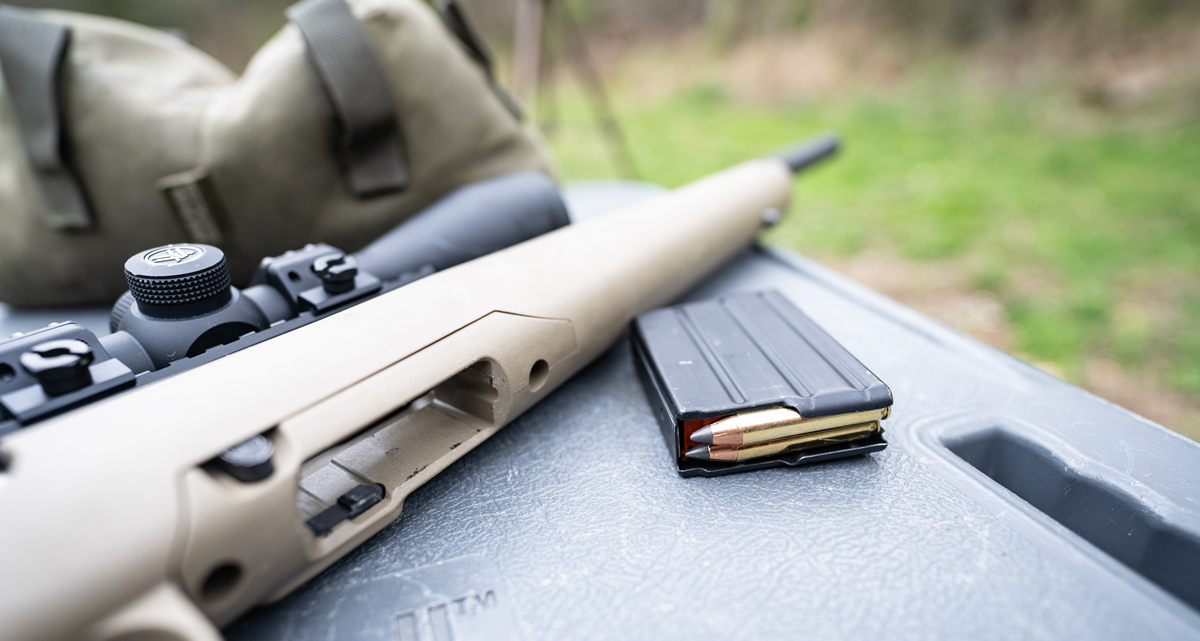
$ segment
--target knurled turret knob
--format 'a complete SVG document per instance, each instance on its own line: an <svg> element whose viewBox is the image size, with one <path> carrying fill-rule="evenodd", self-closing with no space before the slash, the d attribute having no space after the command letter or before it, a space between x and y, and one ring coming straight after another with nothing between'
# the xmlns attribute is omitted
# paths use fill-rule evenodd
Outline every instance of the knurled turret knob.
<svg viewBox="0 0 1200 641"><path fill-rule="evenodd" d="M223 252L218 248L201 244L174 244L155 248L135 255L125 263L125 274L129 289L141 312L149 316L164 318L179 318L201 315L218 309L228 303L232 296L230 275Z"/></svg>

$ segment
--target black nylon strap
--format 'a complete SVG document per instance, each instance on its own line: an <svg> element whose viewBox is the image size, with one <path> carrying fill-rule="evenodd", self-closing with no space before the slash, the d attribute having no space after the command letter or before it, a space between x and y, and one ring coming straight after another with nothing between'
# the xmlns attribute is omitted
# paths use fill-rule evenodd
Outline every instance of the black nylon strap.
<svg viewBox="0 0 1200 641"><path fill-rule="evenodd" d="M490 86L495 95L517 120L521 120L523 116L521 107L496 80L493 61L489 50L468 19L464 10L455 0L443 0L440 4L440 12L447 27L462 43L471 57L484 69Z"/></svg>
<svg viewBox="0 0 1200 641"><path fill-rule="evenodd" d="M53 228L61 230L85 230L93 226L84 190L65 157L66 144L59 90L58 74L70 41L70 31L67 26L42 20L36 13L7 6L0 6L0 63L27 155L39 180L48 208L48 222Z"/></svg>
<svg viewBox="0 0 1200 641"><path fill-rule="evenodd" d="M344 166L349 190L357 197L362 198L407 188L409 173L399 135L398 119L385 72L364 26L353 14L345 0L305 0L288 9L287 16L300 30L307 44L309 56L334 111L339 132L338 151Z"/></svg>
<svg viewBox="0 0 1200 641"><path fill-rule="evenodd" d="M445 0L441 5L440 11L447 26L465 46L470 54L485 70L489 76L493 74L493 64L490 53L469 22L464 12L459 4L453 0Z"/></svg>

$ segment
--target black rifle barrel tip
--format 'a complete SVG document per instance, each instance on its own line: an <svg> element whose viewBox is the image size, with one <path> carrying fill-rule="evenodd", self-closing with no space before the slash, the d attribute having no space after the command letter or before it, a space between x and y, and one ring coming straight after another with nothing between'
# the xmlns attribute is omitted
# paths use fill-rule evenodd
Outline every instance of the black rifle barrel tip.
<svg viewBox="0 0 1200 641"><path fill-rule="evenodd" d="M836 154L840 148L841 140L839 136L831 132L827 132L809 138L783 150L775 155L786 164L793 173L797 173L811 166Z"/></svg>

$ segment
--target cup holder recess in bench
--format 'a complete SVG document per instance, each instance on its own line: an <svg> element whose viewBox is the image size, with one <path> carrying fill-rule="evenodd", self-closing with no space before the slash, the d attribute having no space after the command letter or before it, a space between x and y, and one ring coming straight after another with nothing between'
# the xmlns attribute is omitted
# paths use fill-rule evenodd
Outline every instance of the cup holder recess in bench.
<svg viewBox="0 0 1200 641"><path fill-rule="evenodd" d="M1195 608L1200 610L1200 534L1170 520L1172 511L1161 498L1157 506L1133 494L1119 472L1099 465L1073 465L1046 446L1020 433L1001 427L942 436L942 444L960 458L1037 509L1130 568Z"/></svg>

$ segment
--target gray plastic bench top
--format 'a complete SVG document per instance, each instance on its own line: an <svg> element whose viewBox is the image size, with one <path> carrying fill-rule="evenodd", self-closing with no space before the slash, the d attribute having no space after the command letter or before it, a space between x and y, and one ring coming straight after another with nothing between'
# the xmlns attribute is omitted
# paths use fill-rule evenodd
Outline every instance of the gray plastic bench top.
<svg viewBox="0 0 1200 641"><path fill-rule="evenodd" d="M886 426L889 449L867 457L714 478L679 478L640 386L626 340L538 406L412 495L401 518L354 553L280 603L251 613L226 631L232 640L398 639L646 639L877 638L970 639L1200 638L1200 445L970 339L797 255L760 248L749 251L687 297L694 300L729 292L778 288L891 386L897 402ZM586 199L618 198L595 189Z"/></svg>
<svg viewBox="0 0 1200 641"><path fill-rule="evenodd" d="M777 288L891 386L896 404L885 426L889 449L866 457L713 478L679 478L639 383L626 340L543 402L412 495L400 519L327 571L280 602L251 612L225 631L234 640L699 639L819 638L824 639L1178 639L1200 637L1200 445L934 322L802 257L768 248L752 248L688 296L694 300L736 291Z"/></svg>

